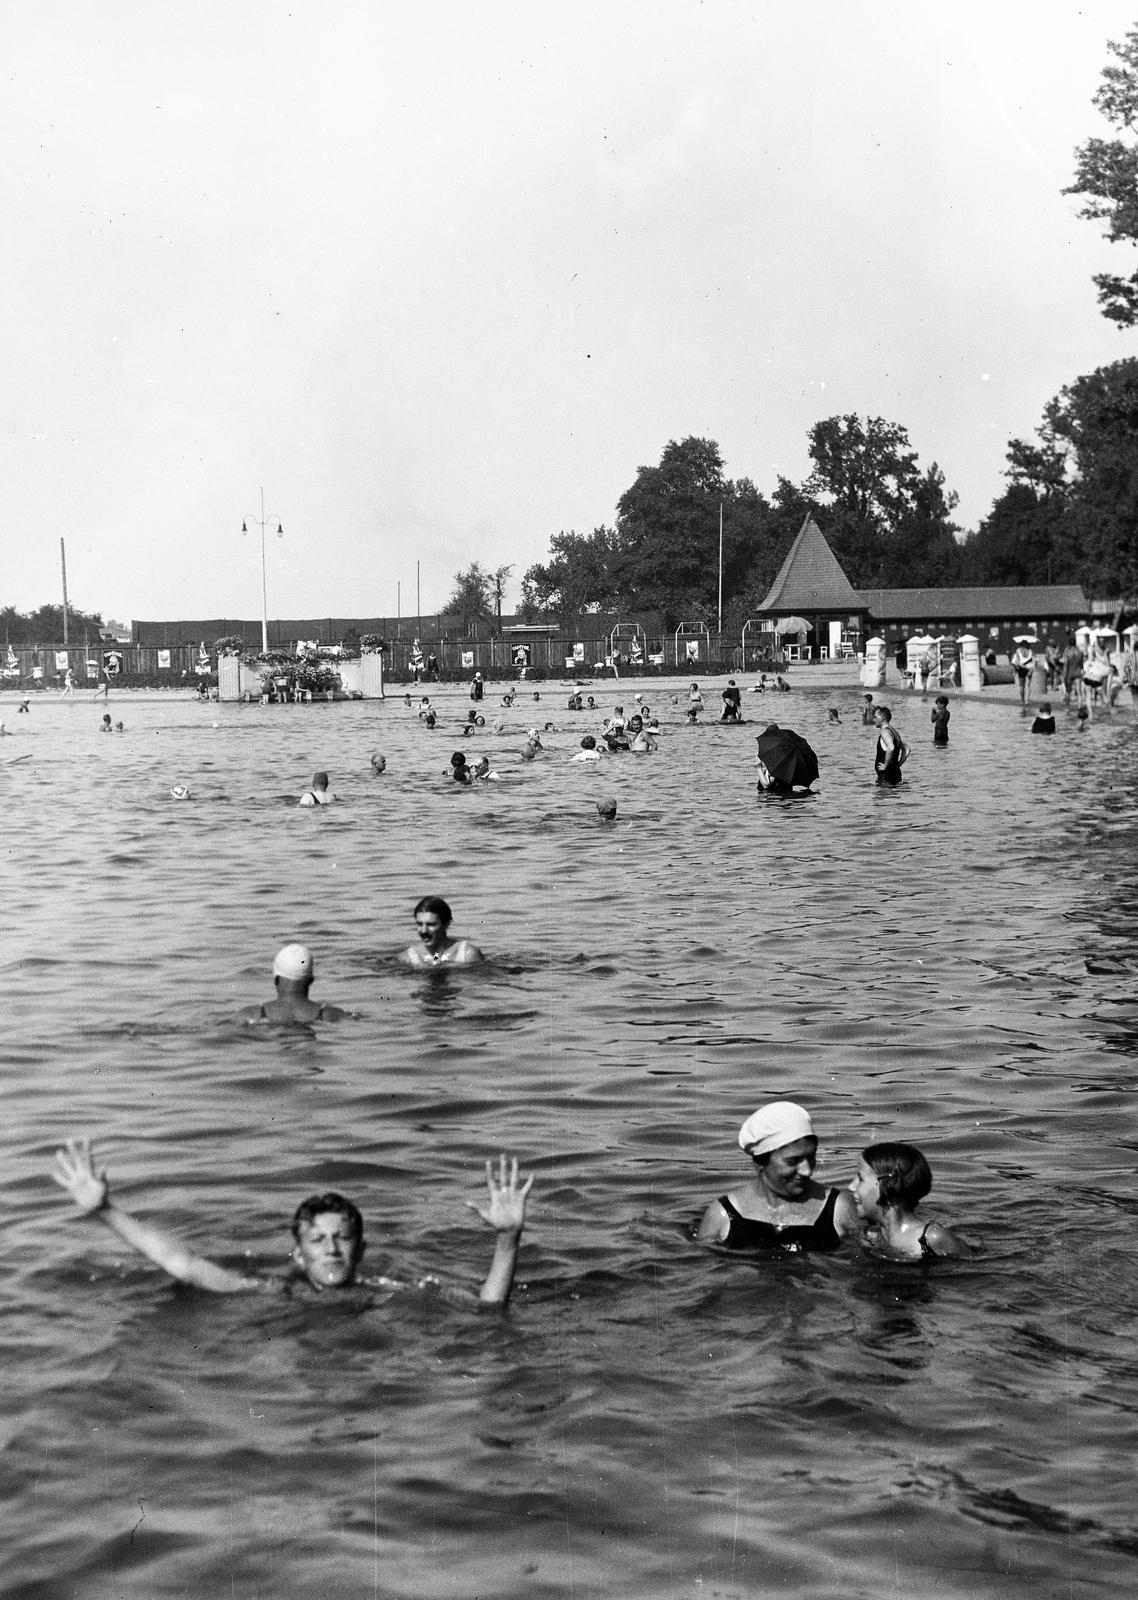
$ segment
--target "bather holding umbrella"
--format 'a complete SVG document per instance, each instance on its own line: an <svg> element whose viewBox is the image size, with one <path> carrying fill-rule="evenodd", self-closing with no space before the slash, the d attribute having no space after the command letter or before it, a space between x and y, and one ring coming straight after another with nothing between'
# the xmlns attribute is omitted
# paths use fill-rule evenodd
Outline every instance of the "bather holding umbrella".
<svg viewBox="0 0 1138 1600"><path fill-rule="evenodd" d="M785 793L797 789L806 789L820 777L817 756L805 738L793 731L772 723L757 738L758 757L761 764L760 783L764 788L769 786L762 783L763 768L769 776L771 789Z"/></svg>

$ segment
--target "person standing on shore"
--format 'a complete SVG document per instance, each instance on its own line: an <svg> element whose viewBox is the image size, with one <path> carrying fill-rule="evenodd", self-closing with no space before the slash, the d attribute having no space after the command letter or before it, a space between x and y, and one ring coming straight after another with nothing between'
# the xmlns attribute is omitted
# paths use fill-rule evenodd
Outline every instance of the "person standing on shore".
<svg viewBox="0 0 1138 1600"><path fill-rule="evenodd" d="M1082 675L1085 658L1073 635L1068 635L1067 643L1062 655L1062 679L1066 705L1070 705L1073 693L1077 704L1082 702Z"/></svg>
<svg viewBox="0 0 1138 1600"><path fill-rule="evenodd" d="M1030 675L1034 666L1034 655L1026 643L1020 643L1011 658L1010 663L1015 674L1022 704L1026 706L1028 702L1028 687Z"/></svg>

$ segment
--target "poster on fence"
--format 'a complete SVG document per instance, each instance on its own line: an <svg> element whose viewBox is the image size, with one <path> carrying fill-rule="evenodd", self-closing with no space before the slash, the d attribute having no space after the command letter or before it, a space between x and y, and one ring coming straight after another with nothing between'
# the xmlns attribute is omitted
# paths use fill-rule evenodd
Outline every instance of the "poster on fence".
<svg viewBox="0 0 1138 1600"><path fill-rule="evenodd" d="M103 669L108 679L114 678L121 675L124 658L122 651L110 650L102 652L102 663Z"/></svg>
<svg viewBox="0 0 1138 1600"><path fill-rule="evenodd" d="M583 642L575 642L573 646L573 662L582 663L585 661L585 646Z"/></svg>
<svg viewBox="0 0 1138 1600"><path fill-rule="evenodd" d="M97 659L93 658L87 658L86 663L86 675L88 680L97 680L99 671L99 665Z"/></svg>
<svg viewBox="0 0 1138 1600"><path fill-rule="evenodd" d="M57 671L65 671L69 664L69 656L66 650L54 652L55 667Z"/></svg>
<svg viewBox="0 0 1138 1600"><path fill-rule="evenodd" d="M699 640L689 640L685 642L685 657L688 662L698 662L699 658Z"/></svg>
<svg viewBox="0 0 1138 1600"><path fill-rule="evenodd" d="M159 670L169 670L171 666L171 653L169 649L159 649L157 653L157 665Z"/></svg>
<svg viewBox="0 0 1138 1600"><path fill-rule="evenodd" d="M472 651L463 651L461 654L461 664L463 669L473 669L475 661L475 653Z"/></svg>

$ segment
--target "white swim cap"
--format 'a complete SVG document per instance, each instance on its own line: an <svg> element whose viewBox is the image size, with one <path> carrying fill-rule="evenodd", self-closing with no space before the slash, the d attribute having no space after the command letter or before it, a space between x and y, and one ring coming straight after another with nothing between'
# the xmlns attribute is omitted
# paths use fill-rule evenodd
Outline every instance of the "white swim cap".
<svg viewBox="0 0 1138 1600"><path fill-rule="evenodd" d="M274 978L279 977L289 980L296 981L306 978L312 978L314 971L313 959L308 949L299 943L293 943L282 947L274 959L272 971Z"/></svg>
<svg viewBox="0 0 1138 1600"><path fill-rule="evenodd" d="M815 1136L810 1116L801 1106L789 1101L768 1103L754 1112L740 1128L738 1139L740 1147L752 1157L773 1151L802 1139Z"/></svg>
<svg viewBox="0 0 1138 1600"><path fill-rule="evenodd" d="M175 785L170 791L171 797L178 800L182 800L190 798L190 792L188 788L180 785Z"/></svg>

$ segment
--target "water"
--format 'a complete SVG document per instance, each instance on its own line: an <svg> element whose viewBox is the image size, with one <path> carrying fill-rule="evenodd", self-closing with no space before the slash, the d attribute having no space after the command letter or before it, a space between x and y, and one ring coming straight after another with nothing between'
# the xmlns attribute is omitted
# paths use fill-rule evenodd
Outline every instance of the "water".
<svg viewBox="0 0 1138 1600"><path fill-rule="evenodd" d="M101 707L37 702L0 748L3 805L4 1163L5 1492L0 1591L7 1597L646 1597L1086 1597L1127 1593L1138 1543L1133 1497L1136 1281L1133 1078L1138 731L1130 714L1033 740L1012 705L955 699L949 751L931 749L927 704L896 696L897 722L915 750L900 792L878 792L855 690L795 693L761 705L812 739L823 763L820 799L757 800L751 766L754 730L673 724L656 757L566 764L590 718L518 703L509 738L478 737L507 781L470 792L442 780L456 731L425 732L401 703L259 708L122 697L123 736L97 735ZM180 1289L72 1208L47 1177L53 1147L68 1133L91 1133L122 1202L231 1264L283 1266L291 1209L310 1190L342 1188L367 1217L370 1269L434 1270L454 1285L480 1281L492 1241L472 1211L484 1156L506 1148L537 1174L514 1300L505 1318L414 1295L229 1300ZM737 1126L764 1099L801 1099L821 1131L822 1181L845 1182L864 1143L906 1137L927 1150L936 1182L925 1208L978 1242L976 1259L927 1271L850 1250L833 1257L743 1261L698 1249L689 1234L705 1203L744 1177ZM361 1012L360 1020L287 1035L233 1025L238 1006L269 996L272 953L295 937L317 952L316 996ZM417 976L392 958L412 938L411 904L439 892L493 960L480 972ZM327 768L344 803L325 813L294 808L315 767ZM517 760L528 718L562 725L534 764ZM594 798L618 797L617 825L595 823ZM388 755L384 778L366 772L373 749Z"/></svg>

